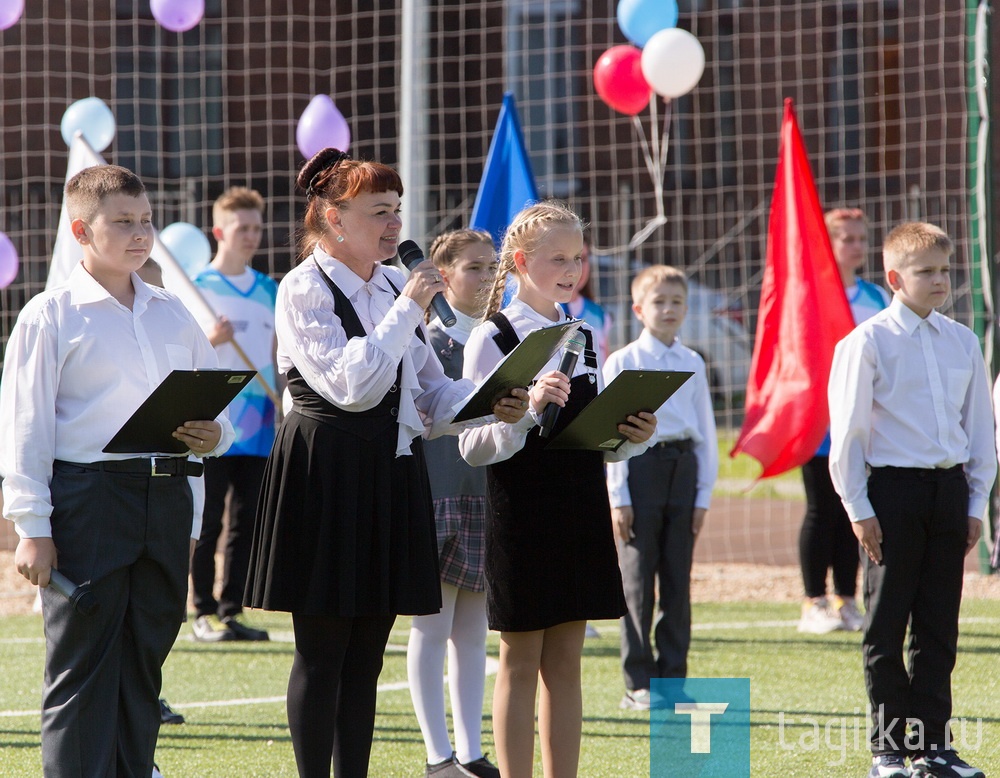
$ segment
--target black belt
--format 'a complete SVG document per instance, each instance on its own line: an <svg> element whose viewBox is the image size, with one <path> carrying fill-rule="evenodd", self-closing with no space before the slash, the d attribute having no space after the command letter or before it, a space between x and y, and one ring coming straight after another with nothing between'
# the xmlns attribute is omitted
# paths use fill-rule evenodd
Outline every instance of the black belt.
<svg viewBox="0 0 1000 778"><path fill-rule="evenodd" d="M666 440L657 442L651 447L652 449L673 450L683 453L692 452L695 444L691 438L686 439L672 440Z"/></svg>
<svg viewBox="0 0 1000 778"><path fill-rule="evenodd" d="M925 480L950 477L955 474L964 472L964 464L959 464L949 468L920 468L887 466L871 467L872 473L881 473L887 476L918 478Z"/></svg>
<svg viewBox="0 0 1000 778"><path fill-rule="evenodd" d="M190 461L183 457L152 457L150 458L135 458L123 460L109 460L87 463L64 462L63 464L88 470L145 475L150 477L169 476L188 476L201 477L204 471L203 463Z"/></svg>

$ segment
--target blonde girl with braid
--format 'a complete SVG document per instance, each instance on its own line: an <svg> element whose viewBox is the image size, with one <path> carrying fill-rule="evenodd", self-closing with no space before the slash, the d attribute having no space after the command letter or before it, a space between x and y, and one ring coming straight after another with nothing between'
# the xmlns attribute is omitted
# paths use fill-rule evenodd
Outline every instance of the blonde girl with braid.
<svg viewBox="0 0 1000 778"><path fill-rule="evenodd" d="M536 377L529 391L529 413L515 424L498 421L462 431L459 442L461 454L469 464L486 466L487 490L485 565L488 626L502 634L493 708L494 735L500 771L504 778L527 778L533 772L536 694L543 772L546 778L570 778L578 773L582 722L581 659L586 621L618 618L626 612L603 470L604 461L619 460L645 451L656 424L652 413L635 412L618 428L628 441L614 453L545 450L537 422L549 402L562 407L552 435L557 435L601 390L602 378L593 349L593 332L582 324L587 346L571 377L558 372L559 354ZM486 304L486 321L472 332L465 348L464 377L479 383L518 342L535 329L567 319L559 304L569 302L582 274L583 226L578 216L561 203L547 201L527 207L516 216L504 237L496 276ZM517 276L519 290L510 303L500 311L505 277L510 272Z"/></svg>

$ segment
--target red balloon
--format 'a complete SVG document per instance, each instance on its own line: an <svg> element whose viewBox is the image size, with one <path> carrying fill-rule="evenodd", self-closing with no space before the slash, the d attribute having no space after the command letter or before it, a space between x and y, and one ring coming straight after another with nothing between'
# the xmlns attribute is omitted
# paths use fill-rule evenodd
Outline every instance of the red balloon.
<svg viewBox="0 0 1000 778"><path fill-rule="evenodd" d="M652 91L642 72L640 49L630 45L618 45L607 50L598 60L594 68L594 85L599 96L612 108L625 114L636 115L648 105Z"/></svg>

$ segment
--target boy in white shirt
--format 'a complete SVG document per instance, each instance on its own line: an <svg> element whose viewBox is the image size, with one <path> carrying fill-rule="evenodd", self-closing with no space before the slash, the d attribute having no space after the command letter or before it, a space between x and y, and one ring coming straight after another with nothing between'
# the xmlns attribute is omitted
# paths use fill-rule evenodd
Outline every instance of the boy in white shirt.
<svg viewBox="0 0 1000 778"><path fill-rule="evenodd" d="M978 339L968 328L935 311L949 296L951 239L937 226L912 221L896 228L884 239L883 260L888 284L895 294L890 307L862 323L836 346L830 378L831 476L863 548L865 614L863 648L865 678L872 714L870 778L942 776L946 778L984 778L983 772L967 765L950 746L947 723L952 713L951 675L956 659L964 558L977 542L997 468L989 382ZM903 645L908 625L911 631L908 667L903 660ZM910 757L912 773L904 765Z"/></svg>
<svg viewBox="0 0 1000 778"><path fill-rule="evenodd" d="M74 237L82 245L84 257L65 285L36 296L22 309L8 343L0 389L0 470L3 474L4 517L14 522L19 539L14 562L21 575L43 588L43 614L47 646L41 722L42 756L45 777L96 775L150 776L160 720L159 695L162 665L184 617L191 523L192 497L187 475L200 475L202 466L186 456L217 456L229 446L234 434L226 417L186 422L173 433L189 450L182 455L141 457L103 453L106 443L171 370L216 366L215 352L181 302L168 292L148 287L135 273L146 261L153 243L150 206L140 179L118 166L93 166L67 181L65 199ZM78 584L89 580L99 608L85 617L48 587L53 567Z"/></svg>
<svg viewBox="0 0 1000 778"><path fill-rule="evenodd" d="M621 653L626 692L620 706L641 711L650 708L650 679L686 677L691 631L690 579L694 543L704 521L718 469L716 430L705 364L701 356L682 345L676 335L687 313L687 280L677 268L659 265L643 269L632 282L633 311L645 327L639 338L610 356L602 371L607 385L624 369L688 371L695 373L657 412L656 444L640 456L607 465L607 480L628 612L621 620ZM660 597L655 624L653 618L657 578Z"/></svg>

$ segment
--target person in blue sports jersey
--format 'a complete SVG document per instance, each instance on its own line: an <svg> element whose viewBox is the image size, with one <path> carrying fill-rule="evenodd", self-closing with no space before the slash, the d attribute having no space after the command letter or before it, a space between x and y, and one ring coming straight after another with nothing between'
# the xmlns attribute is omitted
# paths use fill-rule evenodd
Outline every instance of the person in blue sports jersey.
<svg viewBox="0 0 1000 778"><path fill-rule="evenodd" d="M840 499L834 490L829 471L830 438L828 433L813 458L802 466L807 505L799 537L800 564L805 590L805 598L798 630L806 633L823 634L836 630L859 631L863 623L855 599L859 566L858 544ZM886 290L859 277L868 256L868 224L861 209L837 208L827 212L824 217L836 261L856 326L889 306L890 298ZM832 567L834 596L827 598L827 575Z"/></svg>
<svg viewBox="0 0 1000 778"><path fill-rule="evenodd" d="M205 503L201 534L193 554L191 568L193 603L197 614L192 626L195 640L206 642L237 640L262 641L269 637L266 631L248 626L239 620L247 574L257 500L266 462L275 437L276 408L259 381L250 382L228 408L237 437L226 456L212 460L205 473ZM213 234L218 244L218 252L208 267L194 278L194 282L220 319L201 323L224 368L245 369L247 365L234 346L234 339L273 390L276 386L274 316L277 285L272 279L249 266L262 238L264 200L256 190L238 186L226 190L213 205ZM229 500L222 587L218 598L213 594L216 575L216 549L221 535L227 495Z"/></svg>

